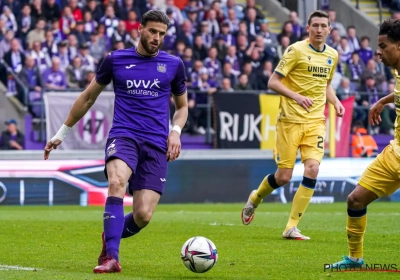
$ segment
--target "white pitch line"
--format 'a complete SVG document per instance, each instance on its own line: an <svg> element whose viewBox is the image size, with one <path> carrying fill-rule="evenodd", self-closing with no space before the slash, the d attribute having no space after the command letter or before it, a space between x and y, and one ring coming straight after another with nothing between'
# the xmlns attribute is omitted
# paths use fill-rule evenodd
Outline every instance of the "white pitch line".
<svg viewBox="0 0 400 280"><path fill-rule="evenodd" d="M42 269L27 267L16 266L4 265L0 264L0 270L16 270L33 271L40 270Z"/></svg>

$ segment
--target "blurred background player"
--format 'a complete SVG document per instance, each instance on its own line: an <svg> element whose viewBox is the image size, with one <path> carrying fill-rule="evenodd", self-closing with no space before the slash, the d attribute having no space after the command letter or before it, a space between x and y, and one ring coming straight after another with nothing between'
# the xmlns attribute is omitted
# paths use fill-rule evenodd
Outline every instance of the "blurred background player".
<svg viewBox="0 0 400 280"><path fill-rule="evenodd" d="M326 39L331 30L328 14L323 11L315 11L309 16L307 28L309 39L298 42L288 47L269 81L269 88L281 95L280 110L278 118L275 157L278 168L276 173L267 175L261 183L258 189L251 192L250 196L242 212L242 222L246 225L250 224L254 217L255 210L265 197L281 186L286 185L291 180L298 150L300 149L302 161L305 167L303 180L294 197L289 220L283 234L284 239L309 240L310 238L301 234L297 227L298 223L304 214L313 194L319 169L319 165L324 155L324 140L326 132L324 111L327 99L334 107L339 116L344 115L344 108L336 96L331 84L338 60L337 51L326 44Z"/></svg>
<svg viewBox="0 0 400 280"><path fill-rule="evenodd" d="M349 252L349 256L344 256L342 261L331 265L332 268L340 268L340 269L361 267L364 263L363 256L363 239L367 222L367 206L376 199L385 195L389 196L400 188L400 179L399 175L400 165L400 77L398 73L400 72L400 20L388 19L381 24L378 39L378 48L377 52L384 64L395 69L396 79L395 91L382 98L370 108L369 121L371 125L378 125L382 120L380 116L386 104L395 103L396 111L395 129L394 138L378 156L368 167L364 172L353 192L348 196L347 203L347 223L346 227Z"/></svg>
<svg viewBox="0 0 400 280"><path fill-rule="evenodd" d="M169 25L169 19L163 11L152 10L144 14L139 28L140 40L138 47L115 51L106 56L98 70L95 78L74 104L66 121L57 133L45 147L44 158L47 159L51 150L57 148L68 132L86 113L106 86L113 80L115 96L115 106L113 122L109 135L105 152L106 169L105 174L108 180L108 192L103 219L104 226L102 251L98 259L98 265L94 269L94 273L120 272L119 256L120 239L135 235L148 224L162 195L167 176L167 160L172 161L179 157L181 147L180 138L181 130L186 123L188 112L185 68L181 59L159 50ZM133 211L124 217L123 201L129 181L129 191L133 196ZM174 126L169 134L169 100L172 92L176 109L173 119Z"/></svg>

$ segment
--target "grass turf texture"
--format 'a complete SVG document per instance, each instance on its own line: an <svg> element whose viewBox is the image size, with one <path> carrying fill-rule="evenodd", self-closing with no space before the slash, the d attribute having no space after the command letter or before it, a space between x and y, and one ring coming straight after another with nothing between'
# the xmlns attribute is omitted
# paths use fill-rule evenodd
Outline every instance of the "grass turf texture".
<svg viewBox="0 0 400 280"><path fill-rule="evenodd" d="M0 279L180 279L335 279L398 279L400 273L364 272L339 273L324 272L324 264L339 261L347 252L345 227L346 217L346 205L341 203L318 205L310 205L299 227L304 234L311 237L310 241L285 240L280 236L286 224L290 209L289 205L263 203L258 209L254 220L250 226L241 225L240 214L243 204L201 204L159 205L151 223L138 235L122 240L120 254L122 274L104 275L93 275L92 270L96 264L101 248L102 216L103 207L95 207L55 206L51 207L33 206L0 207ZM400 269L400 258L398 252L398 234L399 204L379 202L368 207L368 224L365 239L365 259L367 263L394 264ZM217 246L219 259L215 267L204 274L196 274L186 269L180 259L180 248L187 239L197 235L204 236L212 240ZM39 268L35 271L5 270L1 265ZM125 208L126 213L131 208Z"/></svg>

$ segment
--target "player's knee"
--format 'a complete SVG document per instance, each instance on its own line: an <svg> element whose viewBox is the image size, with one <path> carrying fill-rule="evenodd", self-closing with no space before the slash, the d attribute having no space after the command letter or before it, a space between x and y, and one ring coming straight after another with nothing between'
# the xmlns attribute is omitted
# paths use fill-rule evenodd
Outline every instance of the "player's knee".
<svg viewBox="0 0 400 280"><path fill-rule="evenodd" d="M361 198L358 197L356 193L353 192L349 194L347 198L347 204L348 208L354 209L358 209L363 208L365 207L364 203L363 203Z"/></svg>
<svg viewBox="0 0 400 280"><path fill-rule="evenodd" d="M134 218L136 222L136 223L140 224L139 223L143 226L147 225L150 221L152 217L153 213L154 212L150 209L144 208L140 209L137 209L134 214L135 216Z"/></svg>
<svg viewBox="0 0 400 280"><path fill-rule="evenodd" d="M313 163L306 166L305 167L305 173L306 177L313 178L317 178L319 170L319 164L315 163Z"/></svg>
<svg viewBox="0 0 400 280"><path fill-rule="evenodd" d="M292 174L287 172L285 172L277 174L276 178L275 178L277 183L279 186L283 186L289 183L292 177Z"/></svg>
<svg viewBox="0 0 400 280"><path fill-rule="evenodd" d="M125 191L126 187L126 183L124 178L122 177L124 176L116 175L109 178L109 190L110 194L115 193L122 192L120 191Z"/></svg>

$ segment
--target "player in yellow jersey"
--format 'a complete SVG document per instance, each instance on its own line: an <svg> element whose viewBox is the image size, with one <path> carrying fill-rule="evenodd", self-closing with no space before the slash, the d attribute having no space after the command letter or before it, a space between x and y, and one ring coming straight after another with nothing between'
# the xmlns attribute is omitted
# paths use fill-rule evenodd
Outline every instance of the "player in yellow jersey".
<svg viewBox="0 0 400 280"><path fill-rule="evenodd" d="M356 187L348 197L347 202L347 240L349 251L349 256L344 256L342 261L341 261L330 266L335 269L355 268L360 267L364 264L363 255L363 239L367 221L367 206L376 199L384 195L389 196L400 188L400 75L400 20L388 19L381 24L378 39L378 54L385 65L395 69L396 80L396 84L394 92L381 99L370 108L369 121L371 125L378 125L381 121L380 114L383 110L385 105L389 103L394 103L396 108L396 114L394 138L368 167L362 175Z"/></svg>
<svg viewBox="0 0 400 280"><path fill-rule="evenodd" d="M241 215L243 224L248 225L253 220L255 211L257 207L267 195L271 194L274 190L290 182L298 151L300 148L301 158L305 168L303 180L294 197L288 223L283 233L283 237L287 239L306 240L311 239L301 234L297 227L300 220L303 216L313 194L319 169L319 165L324 155L324 143L326 131L324 111L327 100L333 104L339 117L344 114L344 108L337 98L333 89L330 84L334 74L338 60L337 51L326 44L326 39L331 30L328 14L323 11L315 11L309 16L307 28L309 39L297 42L288 47L269 81L269 88L280 94L280 111L278 119L275 158L278 167L276 173L267 175L261 183L257 190L252 191Z"/></svg>

